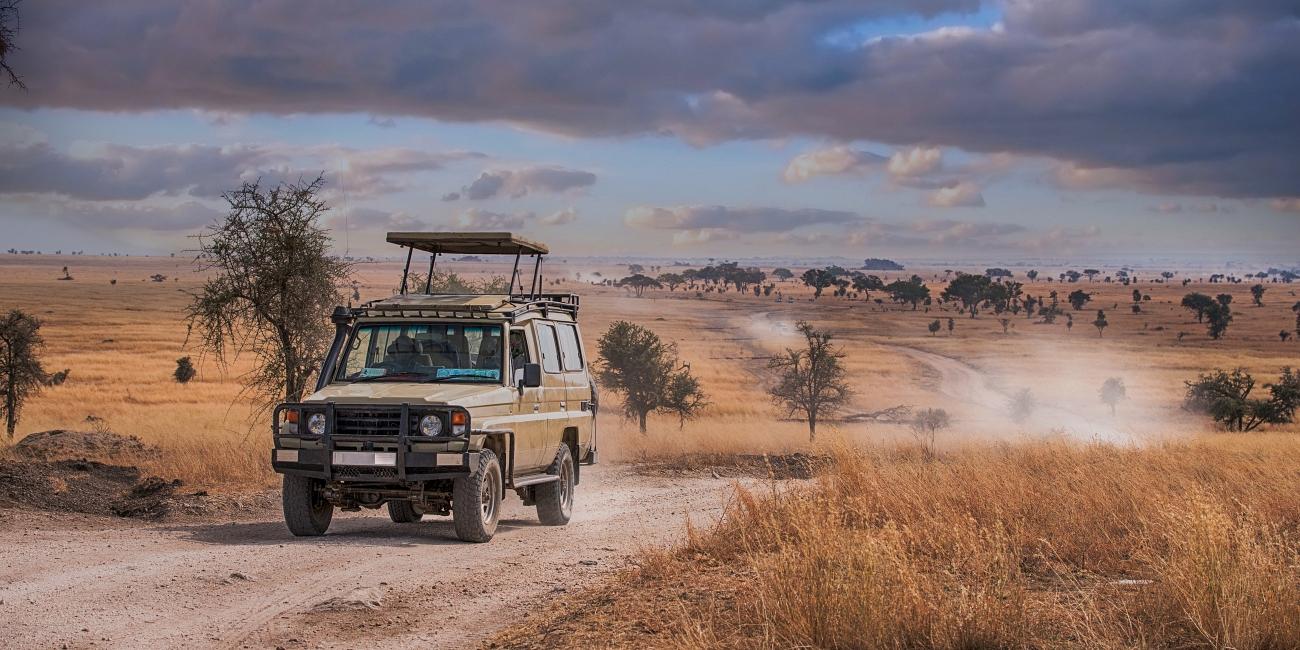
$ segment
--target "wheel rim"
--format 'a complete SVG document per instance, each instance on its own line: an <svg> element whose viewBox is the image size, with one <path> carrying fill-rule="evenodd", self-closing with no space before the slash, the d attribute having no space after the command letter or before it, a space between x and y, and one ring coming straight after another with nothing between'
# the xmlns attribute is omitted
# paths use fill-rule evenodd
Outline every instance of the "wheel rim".
<svg viewBox="0 0 1300 650"><path fill-rule="evenodd" d="M491 468L483 477L481 493L481 515L484 525L490 525L495 521L499 500L500 483L495 468Z"/></svg>
<svg viewBox="0 0 1300 650"><path fill-rule="evenodd" d="M574 492L573 487L573 466L571 460L567 460L562 464L560 476L559 486L561 509L565 516L569 515L572 508Z"/></svg>
<svg viewBox="0 0 1300 650"><path fill-rule="evenodd" d="M314 513L318 516L322 516L332 509L332 504L325 498L323 488L315 485L312 491L311 508Z"/></svg>

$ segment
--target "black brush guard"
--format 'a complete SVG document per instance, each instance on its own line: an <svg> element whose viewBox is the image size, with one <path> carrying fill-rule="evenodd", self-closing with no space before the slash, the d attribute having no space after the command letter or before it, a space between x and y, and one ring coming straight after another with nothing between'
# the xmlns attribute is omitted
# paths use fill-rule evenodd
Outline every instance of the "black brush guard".
<svg viewBox="0 0 1300 650"><path fill-rule="evenodd" d="M277 473L300 475L331 481L378 483L404 483L453 478L467 475L476 468L479 453L468 449L470 435L502 436L503 449L509 450L503 464L513 466L514 445L513 432L502 430L472 430L469 415L463 408L441 405L340 405L325 403L283 403L274 408L272 428L275 445L271 455L272 467ZM468 433L458 436L448 433L427 437L418 432L418 421L427 414L442 417L444 431L451 432L451 415L456 412L464 413ZM395 453L393 465L372 465L334 464L335 451L347 453ZM413 445L420 443L459 443L460 451L413 451ZM314 414L324 414L326 422L324 434L312 434L307 429L308 419ZM281 430L288 412L296 412L296 433L286 433ZM313 448L287 447L282 444L284 439L295 439ZM337 443L348 443L347 449L337 449ZM509 477L514 467L502 467ZM396 421L396 433L388 433Z"/></svg>

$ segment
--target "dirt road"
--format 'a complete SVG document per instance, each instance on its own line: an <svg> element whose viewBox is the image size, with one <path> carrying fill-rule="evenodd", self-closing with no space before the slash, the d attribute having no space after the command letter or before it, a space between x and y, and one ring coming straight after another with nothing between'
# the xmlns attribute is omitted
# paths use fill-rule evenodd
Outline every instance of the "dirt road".
<svg viewBox="0 0 1300 650"><path fill-rule="evenodd" d="M619 466L584 467L574 519L566 528L543 527L511 492L496 539L484 545L456 542L448 518L433 517L416 524L391 524L383 510L336 517L328 536L312 539L292 539L274 511L258 520L208 524L150 525L81 516L73 518L23 511L0 511L0 636L8 648L307 647L428 648L469 646L558 596L618 568L638 549L680 539L687 517L701 524L719 515L732 486L725 480L645 477Z"/></svg>
<svg viewBox="0 0 1300 650"><path fill-rule="evenodd" d="M881 347L909 357L927 367L936 378L935 388L937 392L966 407L967 423L991 430L1006 426L1009 394L993 386L993 379L980 370L958 359L906 346L881 344ZM1038 403L1028 424L1029 428L1041 431L1055 430L1085 441L1097 440L1115 443L1128 443L1134 440L1133 434L1121 429L1114 424L1061 405Z"/></svg>

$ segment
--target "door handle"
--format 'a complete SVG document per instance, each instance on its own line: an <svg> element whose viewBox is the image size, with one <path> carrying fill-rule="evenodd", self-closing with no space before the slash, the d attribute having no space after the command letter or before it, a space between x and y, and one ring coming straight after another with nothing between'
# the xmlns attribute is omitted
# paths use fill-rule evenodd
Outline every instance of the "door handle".
<svg viewBox="0 0 1300 650"><path fill-rule="evenodd" d="M567 403L562 401L559 404L560 409L563 410L567 410Z"/></svg>
<svg viewBox="0 0 1300 650"><path fill-rule="evenodd" d="M533 412L537 414L540 410L540 404L534 402L533 407Z"/></svg>

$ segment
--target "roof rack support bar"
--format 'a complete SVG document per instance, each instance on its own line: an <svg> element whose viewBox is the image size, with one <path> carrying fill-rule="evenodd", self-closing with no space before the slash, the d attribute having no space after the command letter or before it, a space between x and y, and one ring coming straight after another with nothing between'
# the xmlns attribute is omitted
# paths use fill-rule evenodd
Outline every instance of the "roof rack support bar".
<svg viewBox="0 0 1300 650"><path fill-rule="evenodd" d="M426 278L425 294L431 294L431 284L436 261L436 259L439 253L435 250L431 256L428 270L428 274Z"/></svg>
<svg viewBox="0 0 1300 650"><path fill-rule="evenodd" d="M399 293L404 296L407 293L408 279L411 261L414 250L414 248L408 248L408 253L402 277Z"/></svg>
<svg viewBox="0 0 1300 650"><path fill-rule="evenodd" d="M538 255L534 255L535 261L534 276L530 286L533 300L535 300L540 293L542 288L540 270L542 260L542 256Z"/></svg>
<svg viewBox="0 0 1300 650"><path fill-rule="evenodd" d="M517 248L516 255L507 294L513 294L516 281L519 277L519 264L522 253L522 248ZM522 292L522 281L518 279L518 284L521 294Z"/></svg>

